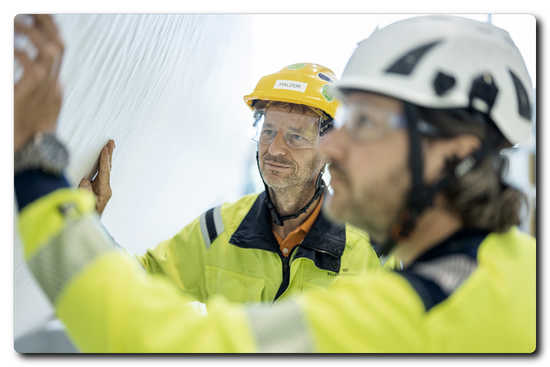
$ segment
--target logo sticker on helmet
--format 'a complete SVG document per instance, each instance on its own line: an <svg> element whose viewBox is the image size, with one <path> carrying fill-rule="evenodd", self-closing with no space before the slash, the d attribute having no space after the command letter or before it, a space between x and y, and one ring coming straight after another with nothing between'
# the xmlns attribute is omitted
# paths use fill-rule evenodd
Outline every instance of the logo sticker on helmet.
<svg viewBox="0 0 550 367"><path fill-rule="evenodd" d="M333 81L330 77L323 73L320 72L317 74L319 78L325 81L329 82L333 82Z"/></svg>
<svg viewBox="0 0 550 367"><path fill-rule="evenodd" d="M308 83L300 82L301 81L283 80L277 80L273 88L276 89L281 89L297 91L302 93L306 90Z"/></svg>
<svg viewBox="0 0 550 367"><path fill-rule="evenodd" d="M334 98L334 96L331 91L328 84L326 84L322 86L321 91L322 96L329 102L332 102Z"/></svg>
<svg viewBox="0 0 550 367"><path fill-rule="evenodd" d="M305 67L306 64L304 63L295 63L297 64L293 64L287 67L287 69L292 70L297 70L302 68Z"/></svg>

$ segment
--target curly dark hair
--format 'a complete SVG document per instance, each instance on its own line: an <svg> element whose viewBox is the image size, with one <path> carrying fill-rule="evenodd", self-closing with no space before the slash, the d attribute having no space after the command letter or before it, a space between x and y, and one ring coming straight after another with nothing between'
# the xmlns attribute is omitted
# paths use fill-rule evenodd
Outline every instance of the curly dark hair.
<svg viewBox="0 0 550 367"><path fill-rule="evenodd" d="M492 232L505 232L512 226L520 224L524 208L528 206L527 196L521 191L505 182L504 178L508 165L507 157L500 153L502 149L511 146L497 129L493 122L485 118L481 122L479 116L473 116L468 111L460 110L439 110L419 108L419 117L442 132L444 137L451 137L462 134L470 134L476 136L482 140L487 138L487 134L492 134L493 145L489 147L488 153L475 167L465 174L453 180L444 190L449 208L460 215L465 227L485 229Z"/></svg>

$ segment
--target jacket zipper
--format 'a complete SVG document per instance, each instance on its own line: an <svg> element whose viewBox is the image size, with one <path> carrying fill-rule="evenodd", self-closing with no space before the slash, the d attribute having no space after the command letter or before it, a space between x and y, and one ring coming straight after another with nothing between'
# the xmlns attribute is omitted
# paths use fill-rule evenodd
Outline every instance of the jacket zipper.
<svg viewBox="0 0 550 367"><path fill-rule="evenodd" d="M279 249L278 253L281 259L282 263L282 282L280 286L274 299L275 301L285 292L289 285L290 277L290 263L294 250L301 244L297 244L291 251L288 257L284 257Z"/></svg>

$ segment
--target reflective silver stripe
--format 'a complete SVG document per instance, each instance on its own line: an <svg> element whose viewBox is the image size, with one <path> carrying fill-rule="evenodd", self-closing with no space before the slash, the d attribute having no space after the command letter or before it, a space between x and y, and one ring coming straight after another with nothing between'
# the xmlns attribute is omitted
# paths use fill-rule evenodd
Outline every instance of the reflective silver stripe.
<svg viewBox="0 0 550 367"><path fill-rule="evenodd" d="M310 353L314 352L313 342L302 308L294 301L286 301L273 305L266 304L250 306L246 310L251 330L256 342L257 352L262 353Z"/></svg>
<svg viewBox="0 0 550 367"><path fill-rule="evenodd" d="M413 271L433 281L440 286L442 290L449 294L450 294L460 286L471 274L477 267L476 261L470 257L460 254L455 255L450 255L440 259L424 263L419 263L415 266Z"/></svg>
<svg viewBox="0 0 550 367"><path fill-rule="evenodd" d="M224 230L223 219L222 221L221 210L221 206L219 206L214 209L213 216L216 230L217 234L216 237L220 235Z"/></svg>
<svg viewBox="0 0 550 367"><path fill-rule="evenodd" d="M88 215L76 220L69 219L61 233L52 239L35 254L28 262L29 267L49 299L54 304L67 283L87 265L100 255L108 251L117 250L101 228L95 215Z"/></svg>
<svg viewBox="0 0 550 367"><path fill-rule="evenodd" d="M199 220L201 232L205 243L206 248L209 248L212 242L224 231L224 227L222 218L221 213L221 206L210 209L205 212L200 216Z"/></svg>
<svg viewBox="0 0 550 367"><path fill-rule="evenodd" d="M201 232L203 239L205 243L206 248L209 248L211 244L210 237L208 233L207 227L206 224L206 212L201 215L199 220Z"/></svg>

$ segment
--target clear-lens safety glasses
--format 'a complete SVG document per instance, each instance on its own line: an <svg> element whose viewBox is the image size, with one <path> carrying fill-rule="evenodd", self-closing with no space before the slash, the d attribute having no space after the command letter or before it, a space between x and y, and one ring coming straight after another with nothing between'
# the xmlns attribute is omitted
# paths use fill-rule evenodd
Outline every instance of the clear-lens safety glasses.
<svg viewBox="0 0 550 367"><path fill-rule="evenodd" d="M379 139L391 131L406 127L406 119L402 113L398 113L373 105L367 105L368 104L340 104L335 115L334 124L337 129L342 129L348 133L353 140L360 141L371 141Z"/></svg>
<svg viewBox="0 0 550 367"><path fill-rule="evenodd" d="M254 112L253 132L254 132L252 140L256 142L259 145L271 145L278 135L281 134L287 146L293 149L309 149L317 147L319 143L319 124L317 123L306 126L291 126L279 127L280 124L276 122L266 121L266 116L264 111L260 110Z"/></svg>

